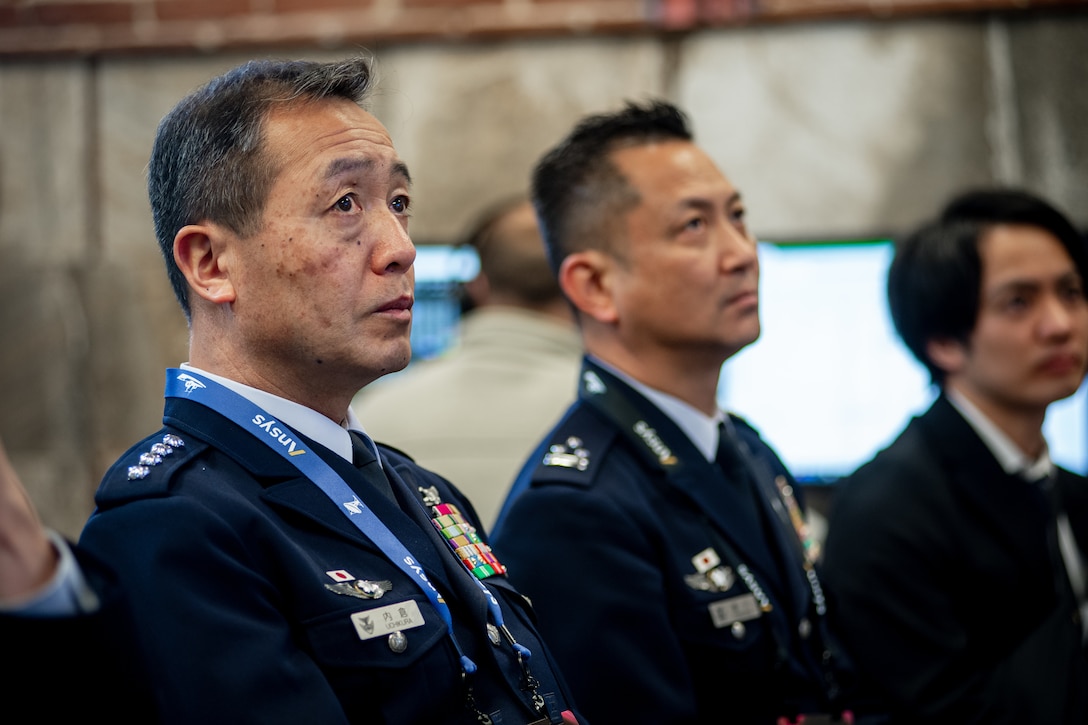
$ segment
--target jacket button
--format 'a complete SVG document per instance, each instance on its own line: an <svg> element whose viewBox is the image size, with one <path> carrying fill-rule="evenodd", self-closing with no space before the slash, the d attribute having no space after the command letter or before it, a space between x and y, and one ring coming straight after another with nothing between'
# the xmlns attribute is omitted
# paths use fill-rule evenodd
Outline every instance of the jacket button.
<svg viewBox="0 0 1088 725"><path fill-rule="evenodd" d="M388 636L388 645L392 652L399 654L405 652L407 648L407 637L402 631L396 631Z"/></svg>

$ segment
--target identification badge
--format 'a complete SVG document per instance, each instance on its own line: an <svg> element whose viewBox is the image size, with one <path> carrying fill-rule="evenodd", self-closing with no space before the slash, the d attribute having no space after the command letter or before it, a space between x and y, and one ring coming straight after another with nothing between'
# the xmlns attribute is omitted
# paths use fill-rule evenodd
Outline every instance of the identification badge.
<svg viewBox="0 0 1088 725"><path fill-rule="evenodd" d="M422 626L426 623L415 600L407 600L402 602L362 612L352 613L351 618L360 639L365 640L388 635L395 632Z"/></svg>
<svg viewBox="0 0 1088 725"><path fill-rule="evenodd" d="M749 593L711 603L708 607L715 628L725 628L736 622L743 622L758 618L761 614L761 608L755 596Z"/></svg>

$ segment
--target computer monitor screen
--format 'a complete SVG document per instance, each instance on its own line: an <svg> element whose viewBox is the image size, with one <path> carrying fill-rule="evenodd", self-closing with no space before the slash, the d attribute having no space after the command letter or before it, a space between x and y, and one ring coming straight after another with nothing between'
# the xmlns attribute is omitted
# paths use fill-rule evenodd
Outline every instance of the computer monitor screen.
<svg viewBox="0 0 1088 725"><path fill-rule="evenodd" d="M457 341L461 311L461 285L475 277L479 271L479 259L474 249L466 246L422 244L416 246L415 275L415 297L411 335L412 361L418 361L438 356Z"/></svg>
<svg viewBox="0 0 1088 725"><path fill-rule="evenodd" d="M761 338L724 364L718 398L721 406L746 418L777 451L791 471L804 483L832 482L854 470L893 440L913 415L924 412L936 395L925 371L899 340L890 321L885 292L886 272L894 251L889 240L861 242L803 243L761 242L759 251L761 270L760 292ZM1051 405L1044 428L1052 457L1057 463L1082 474L1088 471L1088 391L1083 385L1075 396Z"/></svg>

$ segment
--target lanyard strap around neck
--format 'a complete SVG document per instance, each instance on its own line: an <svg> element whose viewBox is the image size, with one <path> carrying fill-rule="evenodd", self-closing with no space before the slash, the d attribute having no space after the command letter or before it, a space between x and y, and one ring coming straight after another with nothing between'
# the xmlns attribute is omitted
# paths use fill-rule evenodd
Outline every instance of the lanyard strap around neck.
<svg viewBox="0 0 1088 725"><path fill-rule="evenodd" d="M476 665L465 655L456 641L449 607L413 556L371 509L362 502L346 482L322 458L304 449L285 426L247 398L214 381L191 370L167 369L165 396L192 400L221 414L247 431L290 463L322 490L357 529L380 549L384 555L418 585L442 618L461 660L462 667L468 675L476 671ZM501 610L493 594L475 577L471 577L485 595L491 615L499 629L505 633L519 655L527 660L530 654L528 649L514 641L505 627Z"/></svg>

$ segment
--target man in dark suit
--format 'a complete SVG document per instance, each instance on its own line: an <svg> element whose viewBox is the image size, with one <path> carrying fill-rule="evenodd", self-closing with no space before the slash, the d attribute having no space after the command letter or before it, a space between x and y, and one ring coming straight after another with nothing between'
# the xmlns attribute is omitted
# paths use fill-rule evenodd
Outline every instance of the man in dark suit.
<svg viewBox="0 0 1088 725"><path fill-rule="evenodd" d="M929 411L913 420L895 442L849 478L833 509L822 572L835 623L857 665L900 722L1058 725L1088 722L1088 676L1083 625L1085 553L1088 548L1088 481L1051 463L1041 429L1048 405L1077 391L1088 364L1088 251L1083 238L1060 213L1042 200L1017 190L969 192L953 200L939 217L899 243L889 272L888 293L892 317L904 342L930 372L941 393Z"/></svg>
<svg viewBox="0 0 1088 725"><path fill-rule="evenodd" d="M359 388L408 363L415 251L408 235L409 175L384 127L362 107L372 80L366 59L335 63L257 61L234 69L183 99L160 123L149 166L148 184L157 235L172 284L190 324L190 361L167 372L164 427L126 452L105 476L79 546L112 566L128 596L163 721L181 723L559 723L575 721L569 702L523 597L513 590L482 535L473 508L448 482L368 438L348 405Z"/></svg>
<svg viewBox="0 0 1088 725"><path fill-rule="evenodd" d="M523 468L496 526L494 540L515 584L532 599L547 638L582 709L592 719L620 723L776 723L779 717L840 713L842 672L826 631L823 595L804 546L803 518L792 477L751 427L718 409L716 391L722 362L758 338L758 259L739 192L694 141L681 111L659 101L585 119L536 166L532 196L554 271L577 316L586 355L577 400Z"/></svg>

